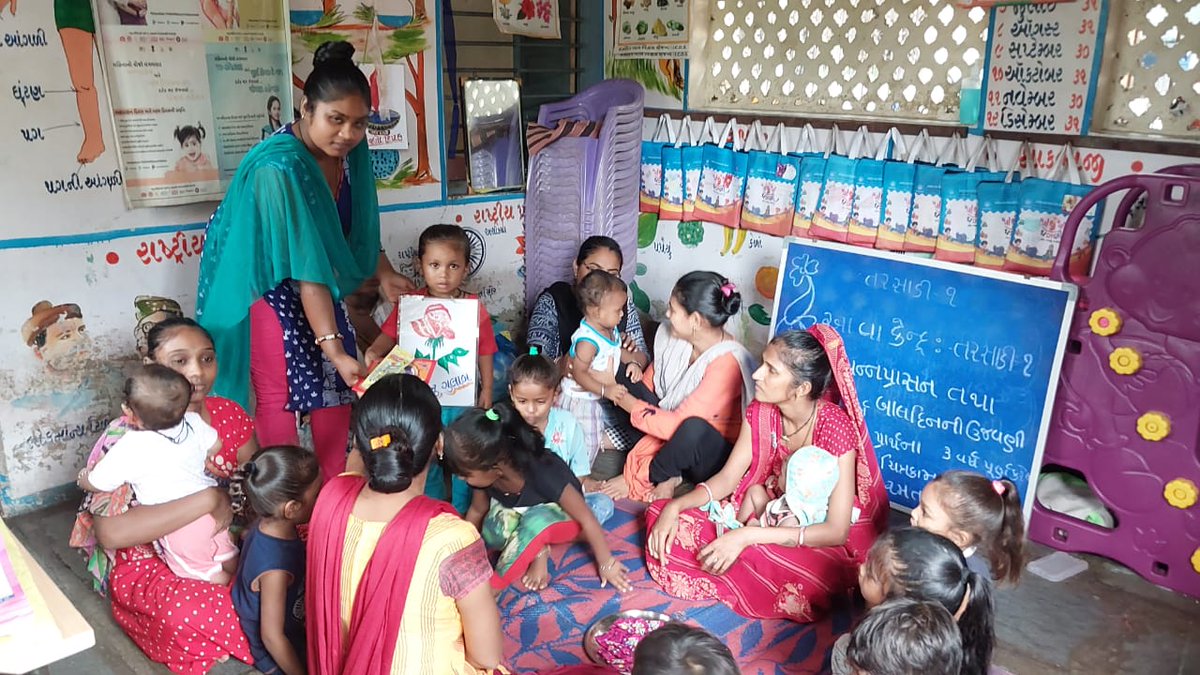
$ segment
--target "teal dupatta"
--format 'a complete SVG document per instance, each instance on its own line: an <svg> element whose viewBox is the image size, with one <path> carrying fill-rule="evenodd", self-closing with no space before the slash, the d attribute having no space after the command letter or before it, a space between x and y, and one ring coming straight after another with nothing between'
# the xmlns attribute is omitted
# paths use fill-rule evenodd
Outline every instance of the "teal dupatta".
<svg viewBox="0 0 1200 675"><path fill-rule="evenodd" d="M334 196L312 154L300 140L289 134L275 134L257 144L243 159L224 198L207 227L197 291L197 321L212 334L218 362L218 374L213 391L249 409L250 306L266 293L288 279L327 285L335 302L358 289L376 270L380 244L379 209L366 140L353 149L348 157L352 205L350 235L343 234Z"/></svg>

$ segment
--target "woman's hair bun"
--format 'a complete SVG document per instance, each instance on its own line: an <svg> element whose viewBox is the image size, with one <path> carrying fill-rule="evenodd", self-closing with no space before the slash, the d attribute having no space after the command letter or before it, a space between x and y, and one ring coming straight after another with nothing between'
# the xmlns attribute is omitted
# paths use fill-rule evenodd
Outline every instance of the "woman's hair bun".
<svg viewBox="0 0 1200 675"><path fill-rule="evenodd" d="M355 49L353 45L346 41L333 41L321 44L314 53L313 60L314 68L322 65L338 63L348 63L353 64L353 57L355 53Z"/></svg>
<svg viewBox="0 0 1200 675"><path fill-rule="evenodd" d="M378 448L372 447L370 452L365 456L369 477L369 484L372 489L380 492L391 493L404 492L411 484L412 480L419 471L415 465L415 451L407 433L399 427L387 427L376 438L383 443Z"/></svg>
<svg viewBox="0 0 1200 675"><path fill-rule="evenodd" d="M731 280L725 278L720 289L721 295L721 307L726 316L732 317L738 314L741 306L741 295ZM725 296L726 290L729 290L729 294Z"/></svg>

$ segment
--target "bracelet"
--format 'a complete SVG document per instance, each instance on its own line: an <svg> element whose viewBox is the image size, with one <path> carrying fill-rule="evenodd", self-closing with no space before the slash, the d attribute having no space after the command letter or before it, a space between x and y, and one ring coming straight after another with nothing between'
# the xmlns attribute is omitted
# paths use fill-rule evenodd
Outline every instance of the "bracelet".
<svg viewBox="0 0 1200 675"><path fill-rule="evenodd" d="M332 333L317 337L315 340L315 344L318 346L325 342L333 340L339 340L343 338L343 335L340 333Z"/></svg>
<svg viewBox="0 0 1200 675"><path fill-rule="evenodd" d="M797 538L796 547L801 547L804 545L805 537L807 526L801 526L798 533Z"/></svg>
<svg viewBox="0 0 1200 675"><path fill-rule="evenodd" d="M710 504L715 501L711 489L707 486L706 482L701 482L696 485L697 488L703 488L707 494L708 498L708 502L706 504Z"/></svg>
<svg viewBox="0 0 1200 675"><path fill-rule="evenodd" d="M611 557L609 561L603 565L599 566L599 572L602 573L606 572L612 569L617 565L619 561L615 557Z"/></svg>

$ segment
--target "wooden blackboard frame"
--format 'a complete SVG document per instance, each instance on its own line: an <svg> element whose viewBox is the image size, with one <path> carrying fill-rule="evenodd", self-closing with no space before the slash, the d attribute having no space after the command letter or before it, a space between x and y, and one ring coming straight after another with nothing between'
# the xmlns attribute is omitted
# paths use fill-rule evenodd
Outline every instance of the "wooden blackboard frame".
<svg viewBox="0 0 1200 675"><path fill-rule="evenodd" d="M878 259L915 267L937 269L954 274L986 278L998 282L1061 291L1065 294L1061 318L1058 327L1058 337L1050 366L1047 388L1037 433L1027 485L1017 485L1022 491L1024 517L1027 523L1031 515L1047 437L1055 403L1062 364L1068 342L1068 337L1078 298L1078 287L1072 284L1024 276L898 253L831 242L803 239L793 237L785 239L781 254L769 335L774 337L778 331L781 314L780 304L788 277L788 263L796 247L829 250L861 257L867 260ZM907 512L911 508L893 502L893 507ZM851 352L848 355L853 363L857 355Z"/></svg>

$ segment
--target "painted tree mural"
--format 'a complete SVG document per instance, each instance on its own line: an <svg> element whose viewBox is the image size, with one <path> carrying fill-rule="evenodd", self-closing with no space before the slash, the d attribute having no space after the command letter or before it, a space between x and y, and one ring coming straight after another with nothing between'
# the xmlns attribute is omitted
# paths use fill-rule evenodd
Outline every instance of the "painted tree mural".
<svg viewBox="0 0 1200 675"><path fill-rule="evenodd" d="M377 186L382 189L402 189L406 187L436 183L438 179L433 173L428 136L430 112L426 108L426 54L432 47L426 33L433 28L432 18L428 14L425 0L380 0L358 3L348 17L340 0L322 0L321 17L310 25L299 25L293 20L296 51L302 54L296 61L306 61L322 43L343 40L351 42L364 60L379 58L383 65L404 64L407 69L405 100L415 124L415 137L410 148L415 148L415 155L377 179ZM398 159L398 151L373 151L373 162L387 166L387 159ZM374 27L378 32L380 57L375 57L376 44L367 45ZM405 15L384 10L389 5L403 6ZM295 87L303 89L303 79L293 76ZM410 7L412 14L407 16Z"/></svg>

